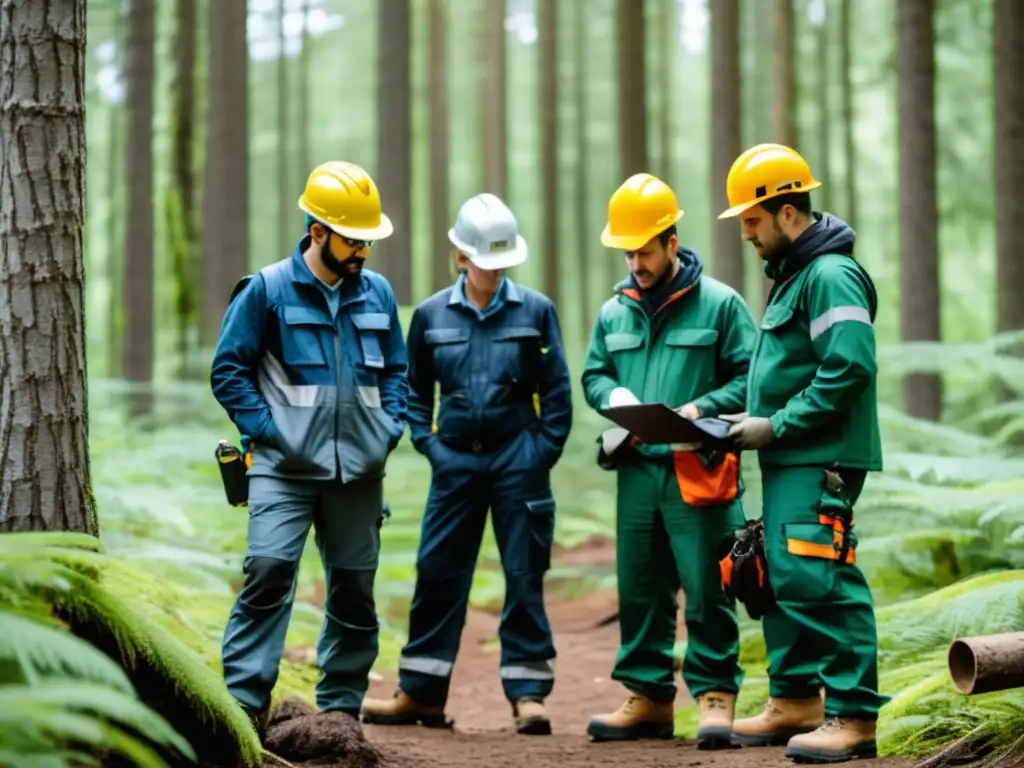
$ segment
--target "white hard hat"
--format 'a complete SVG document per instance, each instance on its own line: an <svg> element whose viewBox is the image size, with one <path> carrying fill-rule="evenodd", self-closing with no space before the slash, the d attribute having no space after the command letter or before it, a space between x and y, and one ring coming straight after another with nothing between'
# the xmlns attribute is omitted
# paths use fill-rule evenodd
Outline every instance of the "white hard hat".
<svg viewBox="0 0 1024 768"><path fill-rule="evenodd" d="M527 259L527 244L519 233L515 215L501 199L490 193L481 193L468 200L460 207L454 227L448 232L450 242L470 259L476 267L486 270L500 270L521 264Z"/></svg>

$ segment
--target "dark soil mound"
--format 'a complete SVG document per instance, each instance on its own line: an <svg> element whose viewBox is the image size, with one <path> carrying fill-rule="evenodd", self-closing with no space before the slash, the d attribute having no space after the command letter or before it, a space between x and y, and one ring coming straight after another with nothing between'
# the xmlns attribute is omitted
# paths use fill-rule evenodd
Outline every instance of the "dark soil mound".
<svg viewBox="0 0 1024 768"><path fill-rule="evenodd" d="M320 712L299 699L291 698L281 702L271 713L264 744L267 750L293 764L307 768L377 768L381 762L381 753L367 741L357 719L339 712Z"/></svg>

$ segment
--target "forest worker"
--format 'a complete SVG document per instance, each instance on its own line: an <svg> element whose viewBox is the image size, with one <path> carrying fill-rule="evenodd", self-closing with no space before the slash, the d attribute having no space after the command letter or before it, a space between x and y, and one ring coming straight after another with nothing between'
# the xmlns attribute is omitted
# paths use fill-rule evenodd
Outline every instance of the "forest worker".
<svg viewBox="0 0 1024 768"><path fill-rule="evenodd" d="M770 580L778 605L762 617L770 675L770 697L762 714L733 723L734 738L743 745L787 744L787 756L813 762L831 762L876 755L875 728L878 709L889 699L878 692L876 628L871 591L855 560L856 538L851 530L853 509L868 471L883 468L876 402L875 315L878 301L871 277L853 258L855 233L845 222L829 214L813 212L809 193L820 186L804 159L790 148L767 144L747 151L732 166L726 183L729 207L718 218L740 218L743 239L752 243L773 283L751 364L745 413L729 416L740 448L758 451L763 483L765 550Z"/></svg>
<svg viewBox="0 0 1024 768"><path fill-rule="evenodd" d="M550 734L551 728L543 702L553 689L555 649L543 601L542 582L550 564L555 508L549 473L559 459L571 428L571 387L557 314L549 298L515 283L503 273L527 259L527 247L511 210L495 194L481 193L463 203L448 234L459 273L456 282L427 299L414 310L408 333L410 397L408 418L413 446L428 459L433 475L422 524L408 641L400 654L397 691L392 699L365 701L363 708L364 723L449 726L444 710L465 619L474 571L489 507L506 580L506 597L499 630L501 648L499 675L519 734ZM434 428L435 384L440 392Z"/></svg>
<svg viewBox="0 0 1024 768"><path fill-rule="evenodd" d="M676 635L677 591L683 587L688 641L681 677L701 708L699 740L703 749L729 746L736 694L743 676L738 663L738 626L734 605L723 592L715 551L719 540L744 524L737 457L732 453L719 463L703 452L627 441L616 448L601 444L607 456L601 465L617 470L617 564L621 645L612 674L631 694L616 712L591 718L587 729L592 741L673 737L675 687L672 651ZM676 223L683 214L672 188L656 177L642 172L627 179L611 196L602 244L624 251L629 274L600 309L587 351L582 379L587 404L600 412L621 394L644 403L662 402L695 420L743 408L748 363L755 332L753 318L740 294L705 274L699 254L679 244Z"/></svg>
<svg viewBox="0 0 1024 768"><path fill-rule="evenodd" d="M386 461L403 434L407 400L407 358L393 291L384 277L363 267L372 242L392 235L393 225L382 211L378 187L364 169L351 163L330 161L313 169L297 205L306 215L306 232L291 255L242 280L224 318L211 372L213 394L250 444L249 521L243 585L232 609L223 638L223 668L228 690L263 729L282 653L292 605L297 568L311 524L316 526L316 540L325 572L326 601L323 627L317 650L320 678L315 689L318 708L357 716L378 650L378 628L373 591L383 510L382 482Z"/></svg>

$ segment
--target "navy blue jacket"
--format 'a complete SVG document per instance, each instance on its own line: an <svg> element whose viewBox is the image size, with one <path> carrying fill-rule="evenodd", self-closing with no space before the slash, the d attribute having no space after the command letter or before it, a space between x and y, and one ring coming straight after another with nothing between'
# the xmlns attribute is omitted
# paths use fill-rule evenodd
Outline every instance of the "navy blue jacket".
<svg viewBox="0 0 1024 768"><path fill-rule="evenodd" d="M412 442L419 452L428 456L434 418L435 384L439 385L440 400L436 420L439 438L457 450L472 450L473 441L479 441L481 450L495 450L527 429L533 433L535 452L522 458L525 465L552 467L559 458L570 431L572 417L571 384L555 308L548 298L529 288L516 285L506 277L500 304L482 316L462 301L460 283L437 292L414 309L408 335L410 399L408 417ZM534 392L540 395L540 418L533 403Z"/></svg>
<svg viewBox="0 0 1024 768"><path fill-rule="evenodd" d="M237 292L225 313L211 372L212 392L244 437L249 437L252 456L250 475L323 480L340 477L343 482L383 477L386 459L404 433L408 392L406 351L392 289L384 277L365 268L357 279L346 278L340 288L340 304L336 319L331 315L325 295L302 258L303 239L292 256L262 269Z"/></svg>

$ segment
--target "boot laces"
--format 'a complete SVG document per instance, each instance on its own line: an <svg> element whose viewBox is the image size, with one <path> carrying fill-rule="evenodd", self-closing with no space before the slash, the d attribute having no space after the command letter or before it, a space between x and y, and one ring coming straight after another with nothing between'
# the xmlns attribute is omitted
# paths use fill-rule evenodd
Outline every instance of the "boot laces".
<svg viewBox="0 0 1024 768"><path fill-rule="evenodd" d="M823 731L834 731L843 729L844 722L841 718L834 716L830 716L825 718L819 729Z"/></svg>
<svg viewBox="0 0 1024 768"><path fill-rule="evenodd" d="M704 697L704 701L708 709L727 709L725 699L717 695L712 694Z"/></svg>

